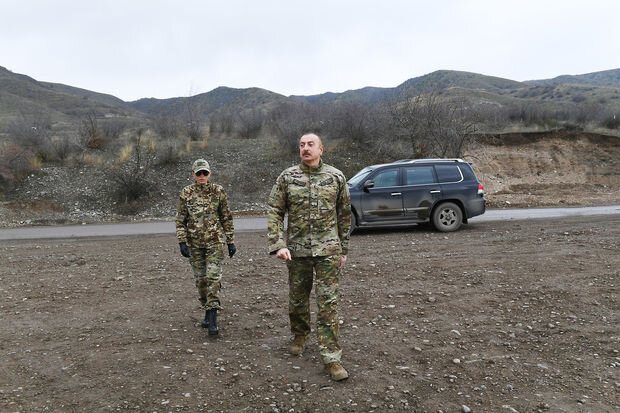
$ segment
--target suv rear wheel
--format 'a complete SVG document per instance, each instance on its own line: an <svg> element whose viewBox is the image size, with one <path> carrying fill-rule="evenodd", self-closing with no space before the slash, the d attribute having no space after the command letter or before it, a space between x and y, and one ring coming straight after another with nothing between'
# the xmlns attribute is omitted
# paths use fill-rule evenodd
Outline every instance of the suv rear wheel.
<svg viewBox="0 0 620 413"><path fill-rule="evenodd" d="M461 226L463 213L459 206L451 202L446 202L439 205L433 212L432 219L433 226L440 232L449 232L456 231Z"/></svg>

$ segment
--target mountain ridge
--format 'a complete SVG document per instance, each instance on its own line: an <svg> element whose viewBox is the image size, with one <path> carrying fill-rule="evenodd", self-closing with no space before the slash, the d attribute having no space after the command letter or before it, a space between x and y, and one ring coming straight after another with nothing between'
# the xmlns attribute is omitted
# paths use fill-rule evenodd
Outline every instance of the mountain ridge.
<svg viewBox="0 0 620 413"><path fill-rule="evenodd" d="M191 103L203 118L219 111L231 110L238 113L253 110L266 111L282 103L303 103L313 105L348 104L371 105L383 102L392 102L423 94L441 92L474 96L484 94L486 99L498 104L509 102L538 101L548 104L563 104L580 101L605 101L614 107L620 107L620 68L577 75L563 75L553 78L520 82L504 78L463 71L439 70L409 79L391 88L367 86L342 92L329 92L313 95L293 95L287 96L261 88L233 88L221 86L210 91L188 97L154 98L143 98L128 102L114 96L58 83L38 81L24 74L14 73L0 65L0 126L24 112L42 111L50 114L54 123L76 123L86 112L93 112L102 117L121 117L143 121L145 116L152 116L163 113L180 113Z"/></svg>

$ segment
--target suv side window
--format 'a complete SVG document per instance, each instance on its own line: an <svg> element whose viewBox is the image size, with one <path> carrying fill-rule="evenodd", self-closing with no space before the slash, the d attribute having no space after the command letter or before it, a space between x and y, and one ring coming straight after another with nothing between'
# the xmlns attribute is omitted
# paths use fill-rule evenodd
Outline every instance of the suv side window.
<svg viewBox="0 0 620 413"><path fill-rule="evenodd" d="M373 179L374 183L374 188L397 186L399 185L398 179L398 175L399 169L388 169L379 172Z"/></svg>
<svg viewBox="0 0 620 413"><path fill-rule="evenodd" d="M462 181L463 177L460 170L457 165L435 165L435 169L437 173L438 177L440 183L454 183Z"/></svg>
<svg viewBox="0 0 620 413"><path fill-rule="evenodd" d="M465 180L470 181L475 181L476 177L474 172L470 165L468 163L464 163L459 165L460 170L463 175Z"/></svg>
<svg viewBox="0 0 620 413"><path fill-rule="evenodd" d="M435 177L432 166L420 166L416 167L409 167L405 168L405 181L404 185L418 185L431 184L436 183Z"/></svg>

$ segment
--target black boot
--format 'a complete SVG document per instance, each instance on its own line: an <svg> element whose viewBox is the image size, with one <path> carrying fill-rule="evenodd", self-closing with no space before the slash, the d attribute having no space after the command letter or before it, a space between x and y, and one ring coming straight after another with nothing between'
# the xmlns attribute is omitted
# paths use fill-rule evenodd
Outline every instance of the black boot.
<svg viewBox="0 0 620 413"><path fill-rule="evenodd" d="M202 329L203 328L208 328L209 326L209 310L206 310L205 315L204 321L203 319L201 322Z"/></svg>
<svg viewBox="0 0 620 413"><path fill-rule="evenodd" d="M217 312L217 308L213 308L207 311L208 319L208 334L211 335L218 335L218 328L216 322Z"/></svg>

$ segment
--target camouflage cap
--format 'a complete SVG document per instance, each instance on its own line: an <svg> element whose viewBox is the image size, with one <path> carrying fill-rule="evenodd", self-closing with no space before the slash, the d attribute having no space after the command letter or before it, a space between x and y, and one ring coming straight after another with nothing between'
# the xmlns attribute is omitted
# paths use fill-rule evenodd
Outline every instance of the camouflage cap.
<svg viewBox="0 0 620 413"><path fill-rule="evenodd" d="M195 173L201 170L205 170L209 172L210 174L211 170L211 169L208 162L204 159L198 159L193 163L192 170Z"/></svg>

